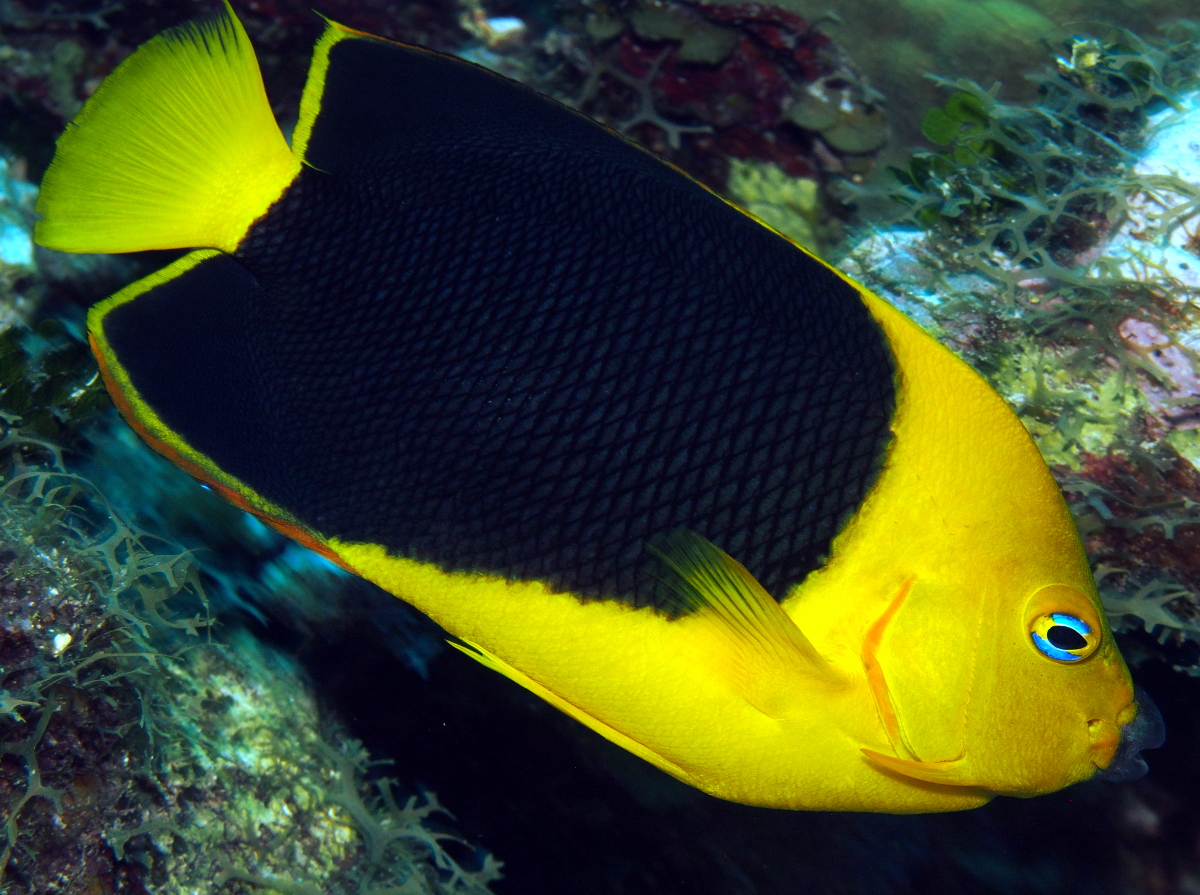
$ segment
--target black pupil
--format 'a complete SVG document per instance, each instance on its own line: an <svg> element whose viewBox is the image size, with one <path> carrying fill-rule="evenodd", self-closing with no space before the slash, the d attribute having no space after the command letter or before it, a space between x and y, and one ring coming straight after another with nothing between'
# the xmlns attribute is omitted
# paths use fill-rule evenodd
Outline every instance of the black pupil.
<svg viewBox="0 0 1200 895"><path fill-rule="evenodd" d="M1054 647L1064 650L1079 650L1087 645L1087 641L1078 631L1063 625L1054 625L1047 631L1047 639Z"/></svg>

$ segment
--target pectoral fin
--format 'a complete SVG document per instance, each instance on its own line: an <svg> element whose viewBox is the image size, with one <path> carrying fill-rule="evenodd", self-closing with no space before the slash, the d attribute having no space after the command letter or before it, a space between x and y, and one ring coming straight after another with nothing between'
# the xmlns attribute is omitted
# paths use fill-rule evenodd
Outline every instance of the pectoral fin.
<svg viewBox="0 0 1200 895"><path fill-rule="evenodd" d="M720 662L734 686L748 702L770 717L783 718L804 710L804 696L813 686L841 685L844 677L825 660L791 618L745 567L698 534L682 529L647 545L663 566L659 579L675 597L675 605L690 623L706 627L718 649L712 661Z"/></svg>

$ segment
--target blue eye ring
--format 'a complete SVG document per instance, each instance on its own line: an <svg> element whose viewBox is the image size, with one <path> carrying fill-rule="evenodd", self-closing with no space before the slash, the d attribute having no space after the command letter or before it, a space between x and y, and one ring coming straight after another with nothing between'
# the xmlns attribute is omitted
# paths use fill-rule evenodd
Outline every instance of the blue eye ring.
<svg viewBox="0 0 1200 895"><path fill-rule="evenodd" d="M1044 655L1056 661L1067 663L1079 662L1093 653L1098 644L1098 639L1095 635L1092 627L1078 617L1065 613L1051 613L1040 617L1032 625L1031 637L1036 648Z"/></svg>

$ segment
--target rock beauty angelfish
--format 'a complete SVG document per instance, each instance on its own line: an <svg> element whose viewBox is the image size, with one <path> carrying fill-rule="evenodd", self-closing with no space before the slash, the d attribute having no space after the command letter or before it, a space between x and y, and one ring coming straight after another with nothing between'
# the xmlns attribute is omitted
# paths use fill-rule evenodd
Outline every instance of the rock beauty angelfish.
<svg viewBox="0 0 1200 895"><path fill-rule="evenodd" d="M1046 793L1108 769L1128 776L1157 736L1153 706L1140 709L1063 498L1021 422L978 375L883 300L636 145L551 100L473 64L330 24L316 47L290 148L271 114L250 40L227 4L223 12L159 34L117 67L62 136L41 188L37 242L67 252L197 249L91 308L88 332L106 384L123 416L155 448L238 505L428 614L456 638L458 648L675 777L720 797L761 806L906 812L969 809L997 795Z"/></svg>

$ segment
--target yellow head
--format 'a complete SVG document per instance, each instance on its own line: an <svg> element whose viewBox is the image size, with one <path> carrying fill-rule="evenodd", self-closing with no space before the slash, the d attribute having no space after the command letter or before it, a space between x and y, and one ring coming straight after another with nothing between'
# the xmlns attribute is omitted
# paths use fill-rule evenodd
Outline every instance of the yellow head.
<svg viewBox="0 0 1200 895"><path fill-rule="evenodd" d="M1109 767L1117 751L1121 726L1133 720L1135 709L1129 674L1094 595L1068 585L1052 584L1037 590L1007 618L999 618L992 656L982 657L973 695L992 708L968 719L967 753L971 763L978 762L979 784L997 792L1034 793L1048 792L1091 777L1097 768Z"/></svg>
<svg viewBox="0 0 1200 895"><path fill-rule="evenodd" d="M890 749L863 748L878 766L906 779L1018 795L1046 793L1088 778L1114 762L1123 727L1138 715L1129 673L1112 638L1075 526L1053 479L1018 419L977 375L879 299L867 298L897 354L901 376L893 452L873 496L836 544L830 566L798 589L787 609L818 645L841 629L853 633L868 668L876 668L870 684ZM852 587L865 595L855 619L836 609L834 594ZM1122 764L1138 761L1126 753L1149 745L1152 734L1126 738Z"/></svg>
<svg viewBox="0 0 1200 895"><path fill-rule="evenodd" d="M878 654L886 690L879 700L894 712L896 735L891 737L894 756L870 752L872 759L891 770L917 780L1015 795L1037 795L1078 782L1113 764L1123 729L1138 713L1128 673L1095 598L1077 586L1055 583L1029 589L1022 598L982 600L977 611L955 611L953 604L963 602L951 589L917 580L885 635ZM924 657L912 659L912 636L920 634ZM1143 739L1136 744L1126 735L1126 753L1152 744Z"/></svg>

